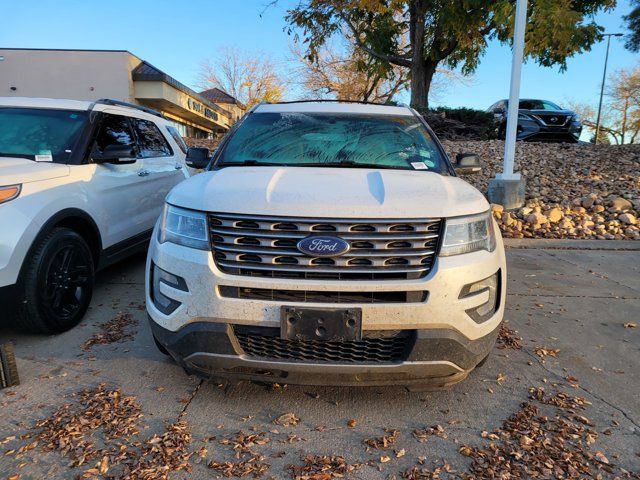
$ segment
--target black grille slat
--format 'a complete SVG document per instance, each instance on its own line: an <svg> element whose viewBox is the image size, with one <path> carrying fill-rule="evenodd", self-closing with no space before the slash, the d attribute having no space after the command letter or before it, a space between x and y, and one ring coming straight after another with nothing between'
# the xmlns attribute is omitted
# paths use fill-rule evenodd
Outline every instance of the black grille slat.
<svg viewBox="0 0 640 480"><path fill-rule="evenodd" d="M428 295L427 291L368 291L356 292L334 291L290 290L224 286L219 286L220 296L228 298L262 300L304 303L400 303L404 304L411 303L418 303L426 301Z"/></svg>
<svg viewBox="0 0 640 480"><path fill-rule="evenodd" d="M405 220L308 218L255 216L238 214L210 213L209 218L211 248L217 265L223 272L235 275L280 278L341 280L383 280L420 278L428 274L433 265L439 244L444 221L437 219L409 219ZM334 235L350 243L351 249L342 255L330 259L305 255L297 249L297 243L306 236L324 233Z"/></svg>
<svg viewBox="0 0 640 480"><path fill-rule="evenodd" d="M264 328L254 328L235 325L234 332L240 346L247 356L265 359L299 362L324 363L363 364L397 363L405 360L415 337L415 331L369 332L360 341L332 342L287 340L278 337L278 329Z"/></svg>

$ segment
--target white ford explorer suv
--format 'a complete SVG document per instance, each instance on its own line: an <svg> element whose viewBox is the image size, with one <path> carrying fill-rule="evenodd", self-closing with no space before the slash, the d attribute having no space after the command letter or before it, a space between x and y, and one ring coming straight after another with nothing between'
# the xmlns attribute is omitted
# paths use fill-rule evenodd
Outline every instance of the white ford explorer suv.
<svg viewBox="0 0 640 480"><path fill-rule="evenodd" d="M189 175L185 166L186 145L173 126L154 111L112 100L90 102L37 98L14 98L0 98L0 293L3 298L1 317L11 317L10 324L35 332L52 333L69 329L80 321L90 303L96 270L145 247L170 189ZM15 305L15 313L5 308L9 300Z"/></svg>
<svg viewBox="0 0 640 480"><path fill-rule="evenodd" d="M331 102L298 102L282 104L262 104L248 113L224 139L204 173L183 182L169 193L163 214L153 234L147 261L147 307L155 342L189 372L216 378L235 378L284 383L350 385L399 384L421 388L445 386L461 380L487 357L496 339L504 312L506 276L504 246L483 194L455 175L479 170L479 157L462 153L452 165L430 128L415 111L407 107Z"/></svg>

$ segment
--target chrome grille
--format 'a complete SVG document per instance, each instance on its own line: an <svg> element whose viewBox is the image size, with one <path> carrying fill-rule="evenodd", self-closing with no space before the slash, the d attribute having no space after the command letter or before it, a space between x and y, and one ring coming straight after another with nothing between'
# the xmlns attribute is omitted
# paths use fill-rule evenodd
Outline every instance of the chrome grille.
<svg viewBox="0 0 640 480"><path fill-rule="evenodd" d="M367 363L394 363L406 360L415 338L415 332L411 330L391 331L369 331L360 341L331 342L286 340L279 337L279 329L269 328L256 328L234 325L234 333L243 352L250 357L297 362L352 364Z"/></svg>
<svg viewBox="0 0 640 480"><path fill-rule="evenodd" d="M443 222L439 219L384 220L374 219L339 219L253 216L236 214L213 213L208 215L211 247L217 266L224 272L237 275L288 278L359 280L382 279L419 278L429 273L435 260ZM314 234L335 235L350 243L351 248L347 253L336 257L316 257L308 256L297 249L297 244L301 239Z"/></svg>
<svg viewBox="0 0 640 480"><path fill-rule="evenodd" d="M570 117L569 115L557 114L537 114L532 116L542 121L544 125L551 126L562 126L566 125Z"/></svg>

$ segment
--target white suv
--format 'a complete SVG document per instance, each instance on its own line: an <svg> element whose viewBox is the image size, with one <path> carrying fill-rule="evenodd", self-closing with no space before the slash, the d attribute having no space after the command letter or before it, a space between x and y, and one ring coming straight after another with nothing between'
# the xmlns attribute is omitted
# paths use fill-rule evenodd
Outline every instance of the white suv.
<svg viewBox="0 0 640 480"><path fill-rule="evenodd" d="M152 332L161 350L172 355L187 371L210 377L229 377L282 383L362 385L367 384L427 384L443 386L459 381L487 357L496 339L504 312L506 272L502 239L483 194L455 175L480 170L479 157L462 153L452 165L430 128L415 111L407 107L333 102L262 104L246 115L220 145L205 172L184 182L169 193L163 214L152 237L147 264L147 306Z"/></svg>
<svg viewBox="0 0 640 480"><path fill-rule="evenodd" d="M31 331L51 333L69 329L81 320L91 300L95 271L147 245L153 227L162 210L165 197L171 188L189 176L185 163L186 146L174 127L155 111L111 100L91 102L37 98L14 98L0 98L0 292L5 299L16 300L15 325ZM5 307L3 315L10 315Z"/></svg>

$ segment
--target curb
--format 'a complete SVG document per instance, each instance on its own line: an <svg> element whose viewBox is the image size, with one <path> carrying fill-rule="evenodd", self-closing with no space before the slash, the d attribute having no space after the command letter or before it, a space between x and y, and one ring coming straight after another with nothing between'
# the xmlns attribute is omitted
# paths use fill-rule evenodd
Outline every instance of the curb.
<svg viewBox="0 0 640 480"><path fill-rule="evenodd" d="M595 250L618 251L640 251L640 241L634 240L584 240L562 239L515 239L505 238L503 240L506 249L543 249L566 250Z"/></svg>

